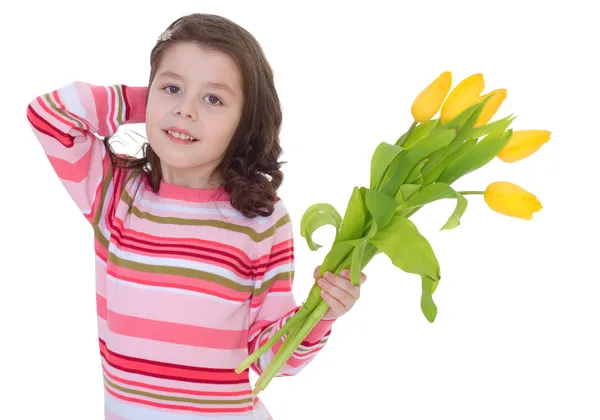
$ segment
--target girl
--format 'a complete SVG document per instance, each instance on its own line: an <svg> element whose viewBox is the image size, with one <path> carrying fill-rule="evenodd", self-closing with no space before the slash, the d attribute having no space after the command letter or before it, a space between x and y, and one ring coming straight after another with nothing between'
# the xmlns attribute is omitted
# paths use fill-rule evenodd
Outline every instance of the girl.
<svg viewBox="0 0 600 420"><path fill-rule="evenodd" d="M234 370L240 362L269 339L299 308L293 299L294 257L292 227L288 211L276 192L282 181L279 136L282 115L271 69L257 41L247 31L227 19L215 15L195 14L176 19L162 35L151 53L151 70L148 87L98 86L78 81L32 100L26 115L55 172L94 230L96 261L97 307L101 365L105 382L105 419L181 420L205 418L234 419L270 419L270 413L258 398L252 398L248 370L239 375ZM348 271L320 279L330 309L277 375L290 376L298 373L323 349L335 321L356 303L360 289L350 285ZM141 159L115 154L108 143L121 124L145 122L148 140ZM259 375L280 346L276 345L251 367Z"/></svg>

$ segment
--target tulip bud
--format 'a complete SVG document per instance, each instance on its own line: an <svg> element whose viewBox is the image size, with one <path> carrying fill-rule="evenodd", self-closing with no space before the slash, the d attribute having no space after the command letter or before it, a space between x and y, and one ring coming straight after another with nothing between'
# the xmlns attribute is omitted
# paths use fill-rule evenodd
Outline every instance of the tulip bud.
<svg viewBox="0 0 600 420"><path fill-rule="evenodd" d="M452 85L452 76L450 71L444 72L429 85L417 96L412 105L411 110L414 120L418 122L424 123L430 120L438 112Z"/></svg>
<svg viewBox="0 0 600 420"><path fill-rule="evenodd" d="M492 96L484 106L474 127L479 127L488 123L488 122L495 114L507 96L507 92L506 89L497 89L481 97L480 102L489 96Z"/></svg>
<svg viewBox="0 0 600 420"><path fill-rule="evenodd" d="M536 196L523 189L523 188L509 182L499 181L490 184L486 189L484 193L484 200L491 209L501 214L512 217L521 218L525 220L531 220L533 217L533 213L537 212L543 208Z"/></svg>
<svg viewBox="0 0 600 420"><path fill-rule="evenodd" d="M500 152L497 156L501 161L512 163L523 159L529 156L535 152L550 139L551 132L546 130L517 130L512 133L511 138L505 147Z"/></svg>
<svg viewBox="0 0 600 420"><path fill-rule="evenodd" d="M444 103L441 110L441 120L443 124L446 124L453 119L470 106L475 104L479 99L479 97L484 88L484 79L482 73L478 73L467 77L460 82L452 91Z"/></svg>

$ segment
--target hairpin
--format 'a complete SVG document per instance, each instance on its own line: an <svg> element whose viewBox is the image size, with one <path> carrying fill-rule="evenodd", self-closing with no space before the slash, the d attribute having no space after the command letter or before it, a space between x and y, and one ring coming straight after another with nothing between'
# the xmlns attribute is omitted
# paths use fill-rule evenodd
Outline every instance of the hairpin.
<svg viewBox="0 0 600 420"><path fill-rule="evenodd" d="M158 40L161 41L166 41L170 39L172 35L173 31L169 29L167 29L159 36Z"/></svg>

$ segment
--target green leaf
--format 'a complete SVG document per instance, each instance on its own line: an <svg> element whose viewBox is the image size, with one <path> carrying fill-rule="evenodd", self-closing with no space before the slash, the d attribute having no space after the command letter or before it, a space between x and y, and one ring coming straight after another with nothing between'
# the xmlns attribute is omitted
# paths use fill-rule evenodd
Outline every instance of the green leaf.
<svg viewBox="0 0 600 420"><path fill-rule="evenodd" d="M423 184L423 177L422 172L421 170L428 160L427 158L424 158L416 165L408 176L405 182L407 183L414 184Z"/></svg>
<svg viewBox="0 0 600 420"><path fill-rule="evenodd" d="M437 315L437 307L434 301L432 296L439 281L435 281L427 276L422 276L421 310L424 315L429 322L433 323Z"/></svg>
<svg viewBox="0 0 600 420"><path fill-rule="evenodd" d="M457 160L468 150L477 144L478 138L470 138L463 143L455 152L446 157L432 170L428 174L424 176L423 183L426 184L432 183L437 181L442 173L447 167L451 165Z"/></svg>
<svg viewBox="0 0 600 420"><path fill-rule="evenodd" d="M382 184L381 192L391 196L395 196L400 186L405 183L408 176L414 168L421 160L437 150L444 148L452 141L456 134L455 130L451 129L440 128L424 138L410 148L395 157L392 161Z"/></svg>
<svg viewBox="0 0 600 420"><path fill-rule="evenodd" d="M321 247L321 245L315 243L312 238L314 231L323 226L328 225L332 225L336 227L336 237L338 233L342 221L341 217L335 208L331 205L327 203L319 203L313 205L306 210L301 220L300 232L302 237L306 239L309 247L313 252Z"/></svg>
<svg viewBox="0 0 600 420"><path fill-rule="evenodd" d="M395 196L395 200L398 205L402 204L415 194L423 185L417 184L403 184L398 190Z"/></svg>
<svg viewBox="0 0 600 420"><path fill-rule="evenodd" d="M354 187L341 225L338 238L342 241L345 240L362 237L366 222L367 210L359 187Z"/></svg>
<svg viewBox="0 0 600 420"><path fill-rule="evenodd" d="M457 204L452 214L449 218L445 225L440 230L449 230L454 228L460 225L460 221L462 216L466 210L468 203L467 199L463 195L456 191Z"/></svg>
<svg viewBox="0 0 600 420"><path fill-rule="evenodd" d="M408 200L400 205L400 209L407 210L411 210L415 208L419 208L427 204L441 199L450 198L457 198L457 204L454 211L441 230L448 230L454 228L460 224L460 220L466 209L468 203L465 197L446 184L440 182L436 182L425 186Z"/></svg>
<svg viewBox="0 0 600 420"><path fill-rule="evenodd" d="M375 150L372 157L371 162L370 187L372 190L377 186L386 170L391 162L404 148L400 146L383 142L381 142Z"/></svg>
<svg viewBox="0 0 600 420"><path fill-rule="evenodd" d="M474 109L470 116L465 123L461 126L457 135L447 148L445 156L449 156L459 149L464 142L471 137L472 130L476 123L483 109L486 104L491 98L491 96L488 96L480 102L470 107Z"/></svg>
<svg viewBox="0 0 600 420"><path fill-rule="evenodd" d="M461 177L475 170L480 168L490 162L506 145L512 135L512 129L510 129L500 135L496 133L490 134L480 141L473 147L465 153L451 165L445 169L439 179L440 181L450 185Z"/></svg>
<svg viewBox="0 0 600 420"><path fill-rule="evenodd" d="M394 198L370 189L366 189L362 188L365 195L365 202L368 210L372 217L372 223L368 233L362 239L346 241L344 242L355 246L352 256L350 273L352 285L360 285L360 272L363 265L363 255L369 240L375 235L377 231L386 227L393 217L396 210L396 203Z"/></svg>
<svg viewBox="0 0 600 420"><path fill-rule="evenodd" d="M431 246L425 237L421 235L414 223L400 213L396 213L394 217L386 227L375 234L369 241L381 251L387 255L395 266L408 273L431 277L432 279L439 280L440 276L440 270L439 263Z"/></svg>
<svg viewBox="0 0 600 420"><path fill-rule="evenodd" d="M430 133L432 129L435 125L438 120L434 119L426 122L427 123L421 123L416 126L404 144L404 148L407 149L411 147L411 146L419 141Z"/></svg>
<svg viewBox="0 0 600 420"><path fill-rule="evenodd" d="M393 197L374 190L365 189L365 200L367 209L373 218L373 222L376 222L377 230L380 230L386 227L393 217L396 210L396 203Z"/></svg>
<svg viewBox="0 0 600 420"><path fill-rule="evenodd" d="M516 118L512 114L504 118L473 129L470 134L470 137L476 139L491 134L495 135L496 134L504 132L508 127Z"/></svg>

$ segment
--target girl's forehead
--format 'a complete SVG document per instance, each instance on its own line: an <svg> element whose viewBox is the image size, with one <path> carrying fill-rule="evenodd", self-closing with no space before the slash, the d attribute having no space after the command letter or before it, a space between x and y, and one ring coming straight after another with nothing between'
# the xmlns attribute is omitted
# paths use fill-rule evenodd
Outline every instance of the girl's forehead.
<svg viewBox="0 0 600 420"><path fill-rule="evenodd" d="M157 71L157 77L171 77L194 80L204 79L215 85L214 87L221 85L227 85L234 91L240 88L241 82L241 74L235 60L226 53L212 49L208 49L192 43L172 45L164 54L163 58ZM224 86L220 86L226 89L228 89Z"/></svg>

